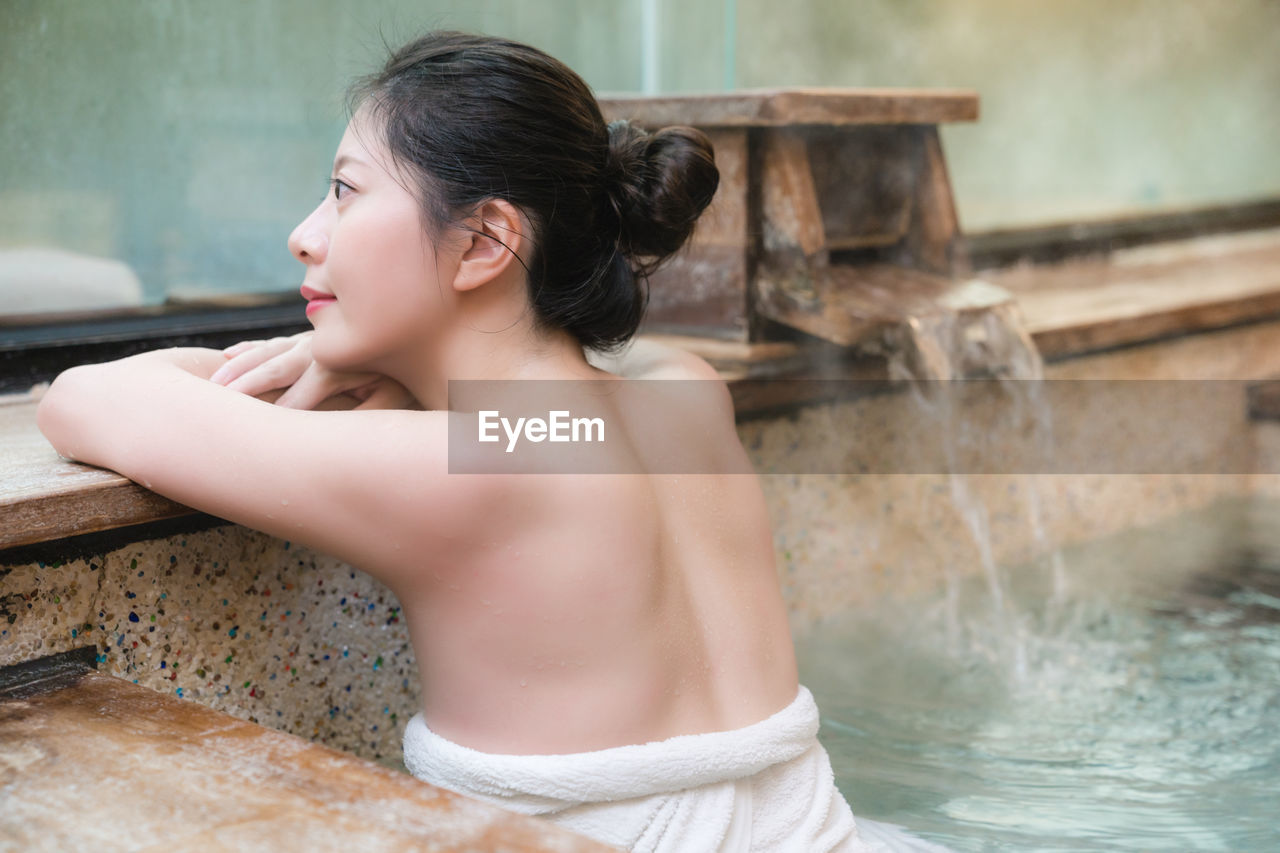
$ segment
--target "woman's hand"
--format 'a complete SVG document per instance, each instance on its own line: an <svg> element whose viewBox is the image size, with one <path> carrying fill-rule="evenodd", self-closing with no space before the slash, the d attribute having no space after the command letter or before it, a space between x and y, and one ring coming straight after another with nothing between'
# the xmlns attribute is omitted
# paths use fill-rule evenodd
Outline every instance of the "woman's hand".
<svg viewBox="0 0 1280 853"><path fill-rule="evenodd" d="M242 342L222 350L227 360L209 380L250 396L270 398L273 393L279 393L273 402L277 405L297 409L346 408L369 409L420 408L413 397L402 385L381 374L332 371L316 363L311 352L311 332L304 332L294 336Z"/></svg>

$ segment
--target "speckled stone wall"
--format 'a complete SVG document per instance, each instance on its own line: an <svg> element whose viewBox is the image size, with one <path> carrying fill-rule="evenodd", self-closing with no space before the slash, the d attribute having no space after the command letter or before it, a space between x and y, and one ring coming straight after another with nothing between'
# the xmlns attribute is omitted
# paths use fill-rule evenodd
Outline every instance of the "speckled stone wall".
<svg viewBox="0 0 1280 853"><path fill-rule="evenodd" d="M1204 507L1220 499L1250 493L1280 495L1280 468L1280 426L1248 422L1243 382L1280 376L1280 322L1263 322L1141 345L1047 365L1046 378L1058 380L1227 380L1208 390L1224 397L1212 408L1173 422L1153 422L1140 388L1115 415L1130 427L1100 436L1093 449L1100 460L1136 443L1157 444L1172 468L1180 462L1201 474L1017 474L949 476L942 474L864 474L798 475L783 473L797 468L797 458L852 435L858 448L841 463L843 470L856 470L860 458L873 467L878 456L902 452L898 433L904 418L921 417L920 407L904 395L808 407L786 416L740 423L739 433L752 456L771 508L780 576L797 631L855 605L892 596L912 598L935 592L948 578L1048 566L1053 550ZM1088 411L1055 411L1055 428L1064 432L1091 428ZM1008 406L977 412L978 431L997 428Z"/></svg>
<svg viewBox="0 0 1280 853"><path fill-rule="evenodd" d="M244 528L229 526L133 544L105 554L58 563L0 566L0 665L92 644L98 648L100 670L391 765L399 764L401 731L418 702L417 674L409 641L395 598L373 579L347 565ZM762 477L774 527L780 579L797 630L858 603L890 596L914 596L936 588L948 577L1036 564L1050 550L1205 506L1220 498L1255 491L1280 494L1280 475L1240 473L1161 475L987 475L789 474L800 455L832 433L857 436L868 455L891 446L902 399L812 406L791 415L744 422L739 431ZM1270 322L1065 362L1048 371L1054 377L1237 379L1280 375L1280 324ZM1247 423L1242 398L1238 417L1152 427L1180 453L1207 459L1227 445L1267 460L1266 470L1280 470L1280 427ZM1127 433L1107 438L1117 445L1144 439Z"/></svg>
<svg viewBox="0 0 1280 853"><path fill-rule="evenodd" d="M41 563L0 568L0 665L93 644L97 647L100 670L258 722L390 764L399 763L401 729L418 704L418 677L407 632L395 597L365 573L286 542L237 526L226 526L170 538L141 542L97 556L46 565Z"/></svg>

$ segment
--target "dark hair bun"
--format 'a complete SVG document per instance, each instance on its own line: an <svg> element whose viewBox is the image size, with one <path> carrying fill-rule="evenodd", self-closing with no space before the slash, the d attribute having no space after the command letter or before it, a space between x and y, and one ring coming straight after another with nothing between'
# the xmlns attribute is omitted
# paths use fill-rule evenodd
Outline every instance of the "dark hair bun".
<svg viewBox="0 0 1280 853"><path fill-rule="evenodd" d="M691 127L677 126L650 133L623 119L608 124L609 146L606 179L610 181L609 194L621 225L620 248L642 275L681 248L692 232L696 220L713 198L719 182L719 173L715 164L713 147L705 134Z"/></svg>
<svg viewBox="0 0 1280 853"><path fill-rule="evenodd" d="M622 344L635 333L643 317L648 295L645 278L688 240L696 220L716 191L719 179L710 142L699 130L676 126L652 134L622 121L607 126L590 87L567 66L533 47L504 39L454 32L429 32L392 53L382 70L358 82L351 92L352 111L367 106L380 123L384 141L396 165L407 167L430 230L457 225L488 199L501 198L522 209L533 225L531 248L520 261L527 275L528 295L538 329L564 329L585 347L603 349Z"/></svg>

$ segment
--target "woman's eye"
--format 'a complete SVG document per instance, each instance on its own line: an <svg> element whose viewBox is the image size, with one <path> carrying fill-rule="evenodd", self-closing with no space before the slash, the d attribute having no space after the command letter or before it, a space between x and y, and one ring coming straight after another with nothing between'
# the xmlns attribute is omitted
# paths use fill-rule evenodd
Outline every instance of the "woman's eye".
<svg viewBox="0 0 1280 853"><path fill-rule="evenodd" d="M350 185L339 179L334 178L329 181L336 200L341 200L353 189Z"/></svg>

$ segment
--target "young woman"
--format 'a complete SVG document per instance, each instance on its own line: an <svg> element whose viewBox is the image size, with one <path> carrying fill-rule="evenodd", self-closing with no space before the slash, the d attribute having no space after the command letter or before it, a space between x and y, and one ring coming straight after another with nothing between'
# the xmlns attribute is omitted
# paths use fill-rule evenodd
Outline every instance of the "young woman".
<svg viewBox="0 0 1280 853"><path fill-rule="evenodd" d="M54 382L39 407L40 427L61 455L113 469L179 502L342 558L380 578L397 596L408 621L422 680L422 709L405 730L405 764L422 779L557 822L634 850L856 850L865 848L815 735L819 720L811 695L799 684L763 497L737 440L728 392L705 363L690 354L644 345L607 357L633 335L642 316L644 274L683 244L719 180L708 140L694 129L671 128L650 134L626 123L605 124L588 86L563 64L524 44L456 33L432 33L404 47L354 91L352 118L335 157L330 192L290 237L315 331L292 339L242 343L224 352L177 348L69 370ZM704 379L698 404L662 414L701 470L637 476L624 471L641 456L623 396L594 395L595 406L623 426L607 454L625 473L450 474L448 382L457 379L619 382L624 378Z"/></svg>

